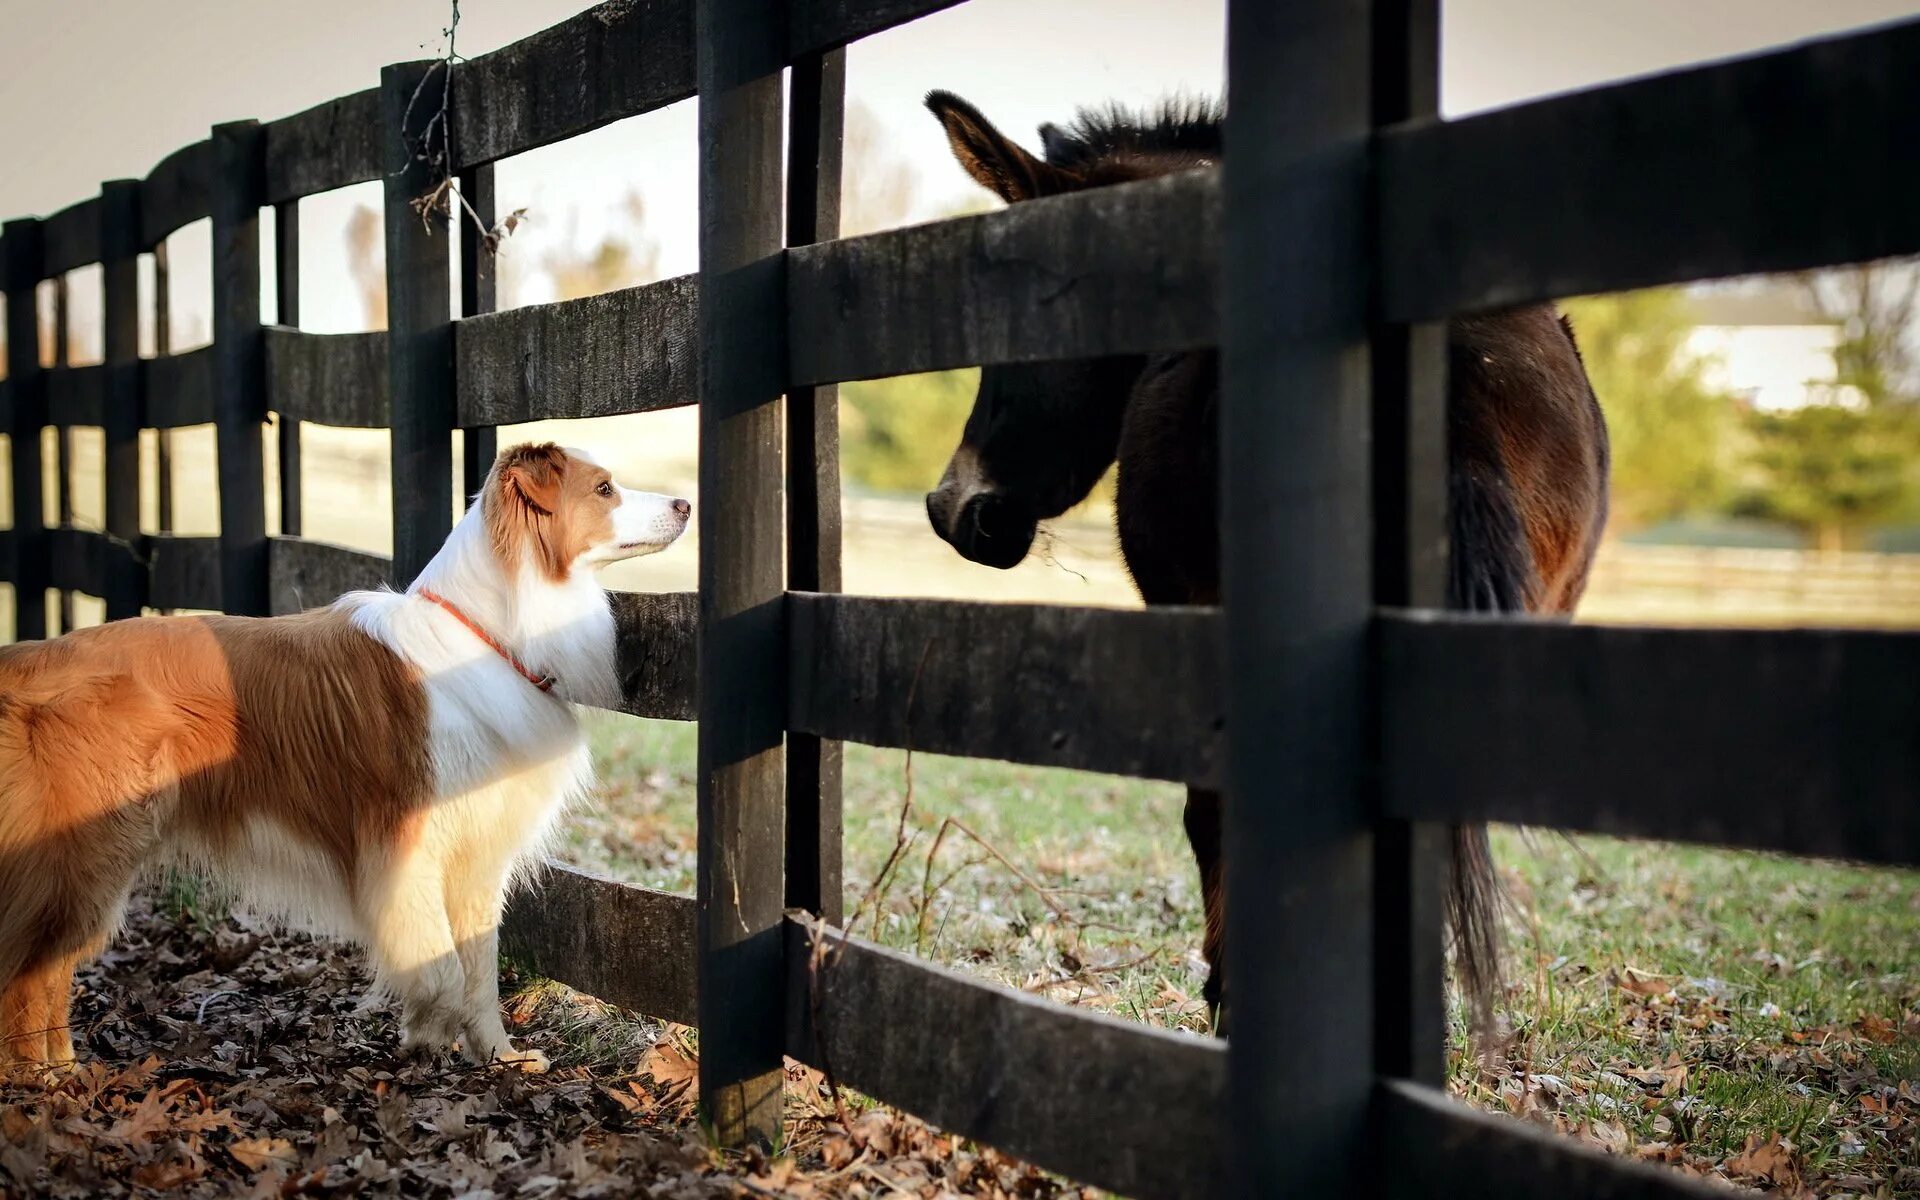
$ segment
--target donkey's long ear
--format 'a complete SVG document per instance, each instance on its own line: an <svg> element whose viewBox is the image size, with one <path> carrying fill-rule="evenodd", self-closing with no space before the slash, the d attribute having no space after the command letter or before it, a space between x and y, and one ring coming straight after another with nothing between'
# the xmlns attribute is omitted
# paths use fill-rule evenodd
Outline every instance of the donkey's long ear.
<svg viewBox="0 0 1920 1200"><path fill-rule="evenodd" d="M562 480L565 469L565 453L555 444L527 444L511 448L502 454L497 467L500 487L504 496L510 500L517 500L542 513L551 514L558 511Z"/></svg>
<svg viewBox="0 0 1920 1200"><path fill-rule="evenodd" d="M957 161L974 180L1010 203L1079 189L1083 183L1076 173L1049 165L1000 133L978 110L952 93L936 90L926 95L926 106L942 123Z"/></svg>

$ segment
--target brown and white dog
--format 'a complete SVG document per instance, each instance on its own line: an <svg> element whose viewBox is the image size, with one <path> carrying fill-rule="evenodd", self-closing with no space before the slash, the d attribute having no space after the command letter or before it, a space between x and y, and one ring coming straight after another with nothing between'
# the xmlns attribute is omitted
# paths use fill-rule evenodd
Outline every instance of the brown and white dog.
<svg viewBox="0 0 1920 1200"><path fill-rule="evenodd" d="M0 650L0 1062L58 1066L74 1059L68 1016L74 967L100 950L121 919L131 888L144 869L173 861L209 871L258 909L368 946L380 985L401 1000L408 1046L461 1047L471 1058L545 1067L538 1051L516 1052L502 1025L497 992L496 929L509 888L532 862L563 806L590 786L590 756L569 702L609 706L619 699L613 618L595 568L666 548L686 529L688 502L624 489L582 452L529 444L502 453L477 500L410 590L349 593L330 607L279 618L161 616L123 621Z"/></svg>

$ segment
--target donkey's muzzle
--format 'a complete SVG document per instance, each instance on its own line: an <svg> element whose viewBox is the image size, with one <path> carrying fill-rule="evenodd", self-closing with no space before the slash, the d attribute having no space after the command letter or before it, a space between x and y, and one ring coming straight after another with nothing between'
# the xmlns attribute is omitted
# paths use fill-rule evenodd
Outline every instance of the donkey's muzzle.
<svg viewBox="0 0 1920 1200"><path fill-rule="evenodd" d="M1037 521L1025 507L987 490L968 496L955 512L948 497L937 491L927 496L929 519L936 532L964 557L974 562L1001 569L1012 568L1024 560L1036 535Z"/></svg>

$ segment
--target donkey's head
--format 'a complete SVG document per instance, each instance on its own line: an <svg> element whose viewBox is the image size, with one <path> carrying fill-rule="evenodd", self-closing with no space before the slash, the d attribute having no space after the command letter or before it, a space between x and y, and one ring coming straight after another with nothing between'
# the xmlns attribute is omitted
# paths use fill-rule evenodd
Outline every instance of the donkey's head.
<svg viewBox="0 0 1920 1200"><path fill-rule="evenodd" d="M975 407L939 485L926 498L932 528L968 560L1007 569L1025 559L1040 521L1055 517L1085 498L1114 459L1127 397L1145 362L1144 356L1132 355L1060 362L998 365L983 367ZM1172 103L1153 117L1137 117L1117 108L1084 113L1067 129L1047 123L1039 130L1046 157L1037 157L1001 133L972 106L950 93L935 91L926 103L945 129L955 158L975 181L1010 203L1147 178L1218 160L1220 116L1210 105Z"/></svg>

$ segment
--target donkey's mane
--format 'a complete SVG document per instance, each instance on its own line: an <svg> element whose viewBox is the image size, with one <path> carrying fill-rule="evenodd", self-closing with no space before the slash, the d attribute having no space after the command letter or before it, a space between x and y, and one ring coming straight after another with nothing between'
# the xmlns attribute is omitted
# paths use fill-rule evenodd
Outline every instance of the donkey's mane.
<svg viewBox="0 0 1920 1200"><path fill-rule="evenodd" d="M1049 124L1041 128L1048 163L1058 167L1077 168L1119 155L1172 153L1211 157L1221 155L1225 102L1214 98L1177 94L1147 108L1135 108L1116 102L1080 110L1073 121L1063 128Z"/></svg>

